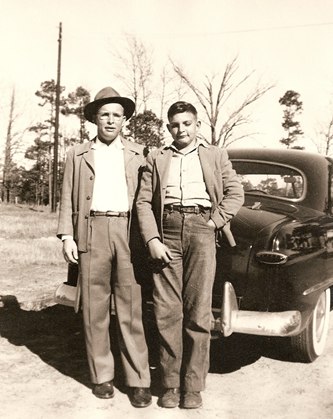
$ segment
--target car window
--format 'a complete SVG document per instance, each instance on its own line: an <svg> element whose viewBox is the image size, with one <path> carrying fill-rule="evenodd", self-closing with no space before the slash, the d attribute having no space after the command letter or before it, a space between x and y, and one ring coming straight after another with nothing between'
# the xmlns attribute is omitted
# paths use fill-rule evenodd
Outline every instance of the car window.
<svg viewBox="0 0 333 419"><path fill-rule="evenodd" d="M303 174L295 168L284 165L257 161L237 160L233 160L232 163L234 168L240 177L245 192L251 194L263 194L290 200L300 199L303 195L305 191L305 178Z"/></svg>

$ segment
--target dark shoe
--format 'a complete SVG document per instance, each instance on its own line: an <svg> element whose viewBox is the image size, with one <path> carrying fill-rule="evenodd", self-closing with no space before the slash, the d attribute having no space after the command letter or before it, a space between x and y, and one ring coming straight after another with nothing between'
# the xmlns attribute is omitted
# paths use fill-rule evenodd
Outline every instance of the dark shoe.
<svg viewBox="0 0 333 419"><path fill-rule="evenodd" d="M166 390L159 400L158 404L162 407L167 408L174 408L178 406L180 401L180 392L179 388L168 388L170 389L166 389Z"/></svg>
<svg viewBox="0 0 333 419"><path fill-rule="evenodd" d="M202 400L201 395L199 391L193 391L191 392L184 392L182 400L181 407L185 409L194 409L198 408L202 406Z"/></svg>
<svg viewBox="0 0 333 419"><path fill-rule="evenodd" d="M106 399L113 398L114 396L114 390L113 383L112 381L108 381L100 384L94 384L93 386L93 390L92 390L94 395L99 398Z"/></svg>
<svg viewBox="0 0 333 419"><path fill-rule="evenodd" d="M149 388L135 387L131 387L129 391L129 397L131 404L135 407L146 407L150 405L152 401L152 398L151 393Z"/></svg>

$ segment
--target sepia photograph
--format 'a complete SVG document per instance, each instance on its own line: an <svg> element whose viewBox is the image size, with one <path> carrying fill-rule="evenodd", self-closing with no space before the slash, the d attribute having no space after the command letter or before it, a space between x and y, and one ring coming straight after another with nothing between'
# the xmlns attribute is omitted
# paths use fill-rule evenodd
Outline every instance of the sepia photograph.
<svg viewBox="0 0 333 419"><path fill-rule="evenodd" d="M214 419L329 419L333 417L333 53L333 3L329 0L99 0L1 0L0 29L0 262L0 402L2 419Z"/></svg>

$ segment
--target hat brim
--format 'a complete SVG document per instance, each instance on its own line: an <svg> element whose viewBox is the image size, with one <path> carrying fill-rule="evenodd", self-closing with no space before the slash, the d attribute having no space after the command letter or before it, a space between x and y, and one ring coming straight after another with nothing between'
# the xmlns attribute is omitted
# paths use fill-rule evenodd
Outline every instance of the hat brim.
<svg viewBox="0 0 333 419"><path fill-rule="evenodd" d="M119 103L124 109L124 116L128 119L133 115L135 108L135 104L131 99L124 97L113 97L111 98L105 98L99 99L87 104L84 109L84 115L86 119L90 122L95 123L94 117L100 107L108 103Z"/></svg>

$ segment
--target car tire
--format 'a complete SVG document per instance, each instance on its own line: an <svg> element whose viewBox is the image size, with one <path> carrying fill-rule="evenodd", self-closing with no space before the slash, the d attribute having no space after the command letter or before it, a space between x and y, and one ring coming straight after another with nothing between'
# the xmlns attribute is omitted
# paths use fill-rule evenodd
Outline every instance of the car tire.
<svg viewBox="0 0 333 419"><path fill-rule="evenodd" d="M291 345L293 357L297 361L308 363L312 362L322 354L324 350L328 333L330 313L331 297L331 291L329 287L328 289L321 293L308 323L306 327L301 334L291 337Z"/></svg>

